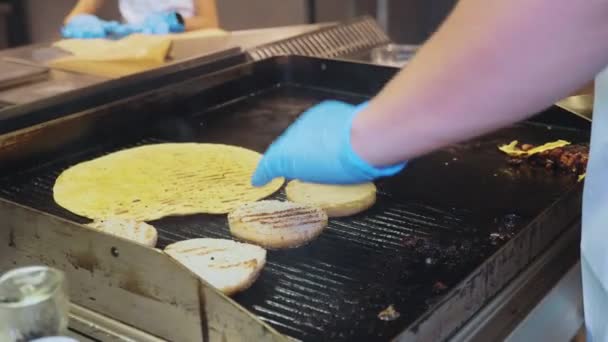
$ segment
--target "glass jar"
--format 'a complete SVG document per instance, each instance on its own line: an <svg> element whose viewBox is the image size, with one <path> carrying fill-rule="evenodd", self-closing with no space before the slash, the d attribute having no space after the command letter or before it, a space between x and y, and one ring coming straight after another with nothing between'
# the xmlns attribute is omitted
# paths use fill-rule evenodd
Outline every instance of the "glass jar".
<svg viewBox="0 0 608 342"><path fill-rule="evenodd" d="M48 336L57 336L64 335L67 329L69 309L69 303L64 273L55 269L43 266L30 266L9 271L0 277L0 341L14 342L29 341Z"/></svg>

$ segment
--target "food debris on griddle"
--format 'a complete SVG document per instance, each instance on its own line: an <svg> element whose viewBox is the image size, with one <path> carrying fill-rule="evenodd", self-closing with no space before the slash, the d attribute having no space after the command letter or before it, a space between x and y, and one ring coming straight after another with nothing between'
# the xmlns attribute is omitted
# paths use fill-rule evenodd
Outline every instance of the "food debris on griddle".
<svg viewBox="0 0 608 342"><path fill-rule="evenodd" d="M407 234L402 239L402 245L412 258L413 265L421 266L428 270L455 272L469 263L478 263L479 257L483 254L482 250L485 245L481 244L470 237L460 238L439 239L428 236L419 236Z"/></svg>
<svg viewBox="0 0 608 342"><path fill-rule="evenodd" d="M491 233L490 236L490 240L493 245L496 245L500 243L500 242L504 242L508 240L511 237L507 234L495 233Z"/></svg>
<svg viewBox="0 0 608 342"><path fill-rule="evenodd" d="M526 163L535 166L543 167L550 170L554 170L566 172L579 176L579 181L581 180L581 176L585 174L589 155L589 146L585 144L571 144L567 141L560 140L549 143L539 146L535 146L531 144L519 144L516 140L507 145L500 146L499 149L509 156L508 163L513 166L518 166Z"/></svg>
<svg viewBox="0 0 608 342"><path fill-rule="evenodd" d="M521 224L522 220L521 216L514 214L508 214L502 217L496 218L495 217L494 221L497 225L492 233L490 233L489 238L492 245L497 245L501 243L505 242L511 239L515 235L517 231L517 227Z"/></svg>
<svg viewBox="0 0 608 342"><path fill-rule="evenodd" d="M506 145L499 146L498 149L507 154L511 156L515 156L528 157L538 153L556 148L565 146L570 145L570 142L563 140L559 140L552 142L547 143L540 146L536 146L529 144L525 144L519 145L519 142L516 140Z"/></svg>
<svg viewBox="0 0 608 342"><path fill-rule="evenodd" d="M378 314L378 318L381 320L386 321L392 321L397 319L401 316L399 312L395 310L394 306L392 304Z"/></svg>
<svg viewBox="0 0 608 342"><path fill-rule="evenodd" d="M442 282L440 281L438 281L433 284L433 293L437 294L447 290L448 286Z"/></svg>

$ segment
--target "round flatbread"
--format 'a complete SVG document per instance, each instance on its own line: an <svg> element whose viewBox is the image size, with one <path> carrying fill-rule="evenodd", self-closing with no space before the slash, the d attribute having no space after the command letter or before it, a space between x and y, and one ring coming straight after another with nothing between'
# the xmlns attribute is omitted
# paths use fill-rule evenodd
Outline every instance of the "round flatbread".
<svg viewBox="0 0 608 342"><path fill-rule="evenodd" d="M188 269L227 295L231 295L249 288L256 280L265 264L266 258L266 250L258 246L225 239L200 238L177 242L166 247L165 252Z"/></svg>
<svg viewBox="0 0 608 342"><path fill-rule="evenodd" d="M91 228L134 241L147 246L152 247L156 246L158 235L157 230L151 225L144 222L138 222L132 219L109 218L111 219L97 220L86 225Z"/></svg>
<svg viewBox="0 0 608 342"><path fill-rule="evenodd" d="M53 190L55 202L74 213L93 219L102 219L108 217L127 218L139 221L149 221L167 216L203 213L218 214L227 213L244 203L255 201L271 195L283 185L283 179L276 179L262 187L253 187L250 183L251 177L261 157L259 153L239 147L215 144L169 143L144 146L116 152L97 159L79 164L64 171L57 179Z"/></svg>
<svg viewBox="0 0 608 342"><path fill-rule="evenodd" d="M291 248L303 245L316 238L328 224L328 216L322 209L308 205L274 200L266 200L242 205L228 215L228 220L231 234L238 239L268 248L274 249Z"/></svg>
<svg viewBox="0 0 608 342"><path fill-rule="evenodd" d="M340 217L353 215L361 212L373 206L376 200L376 186L372 183L367 183L352 185L330 185L300 182L299 180L295 180L288 183L286 187L286 194L289 201L320 207L325 211L329 217Z"/></svg>

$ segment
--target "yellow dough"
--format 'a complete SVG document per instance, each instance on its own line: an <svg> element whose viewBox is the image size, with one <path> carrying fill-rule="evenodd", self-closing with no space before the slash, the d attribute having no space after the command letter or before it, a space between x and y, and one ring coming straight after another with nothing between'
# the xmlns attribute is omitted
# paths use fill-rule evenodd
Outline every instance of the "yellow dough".
<svg viewBox="0 0 608 342"><path fill-rule="evenodd" d="M134 34L119 40L97 39L72 39L62 40L52 45L69 52L71 56L62 57L49 62L49 67L105 77L117 78L159 67L163 65L171 48L172 43L169 37Z"/></svg>
<svg viewBox="0 0 608 342"><path fill-rule="evenodd" d="M298 180L290 181L285 190L289 201L320 207L326 212L329 217L340 217L353 215L372 207L376 200L376 186L372 183L367 183L351 185L332 185L309 183L302 182Z"/></svg>
<svg viewBox="0 0 608 342"><path fill-rule="evenodd" d="M240 205L267 197L278 190L283 185L284 179L277 179L262 187L257 188L250 185L250 179L261 157L257 152L234 146L211 144L183 143L166 143L139 147L116 152L97 159L76 165L64 171L57 179L53 190L55 201L61 206L72 212L92 219L125 218L141 221L155 220L166 216L205 213L217 214L228 213Z"/></svg>

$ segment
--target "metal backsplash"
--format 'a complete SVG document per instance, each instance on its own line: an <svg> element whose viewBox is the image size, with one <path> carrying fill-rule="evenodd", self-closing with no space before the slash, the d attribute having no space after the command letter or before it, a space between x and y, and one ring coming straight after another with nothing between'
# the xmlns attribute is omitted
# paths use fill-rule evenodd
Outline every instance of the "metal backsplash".
<svg viewBox="0 0 608 342"><path fill-rule="evenodd" d="M257 47L248 51L249 56L256 61L275 56L288 55L299 55L316 57L333 58L346 56L361 53L380 45L386 44L392 41L372 17L363 17L344 24L332 26L291 38L268 44Z"/></svg>

